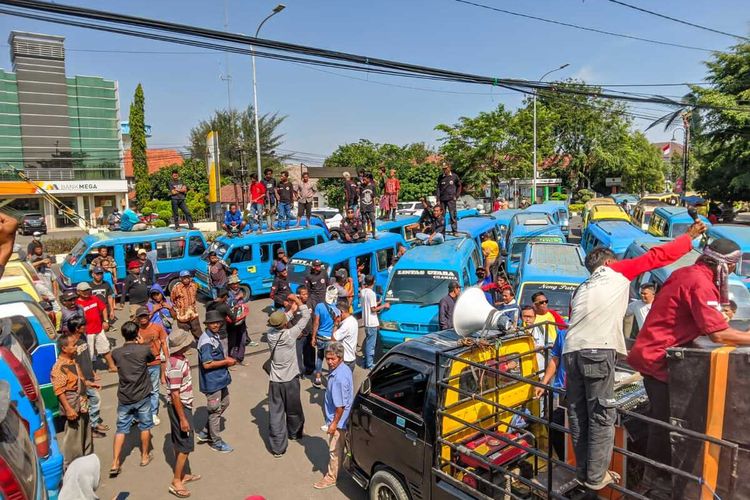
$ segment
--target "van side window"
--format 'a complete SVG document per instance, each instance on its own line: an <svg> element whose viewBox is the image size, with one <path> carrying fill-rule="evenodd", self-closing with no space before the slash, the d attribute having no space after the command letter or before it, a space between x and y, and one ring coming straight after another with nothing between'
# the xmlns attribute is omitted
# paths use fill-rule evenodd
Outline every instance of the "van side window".
<svg viewBox="0 0 750 500"><path fill-rule="evenodd" d="M388 232L395 234L401 234L402 230L402 228L400 227L394 227L390 229L389 230Z"/></svg>
<svg viewBox="0 0 750 500"><path fill-rule="evenodd" d="M183 237L178 239L174 239L157 241L155 244L158 260L166 260L180 258L184 255L185 245L185 241Z"/></svg>
<svg viewBox="0 0 750 500"><path fill-rule="evenodd" d="M197 236L190 236L188 244L188 255L192 257L201 256L205 250L205 246L201 238Z"/></svg>
<svg viewBox="0 0 750 500"><path fill-rule="evenodd" d="M243 246L239 246L233 249L229 257L229 262L234 263L252 261L252 246L245 245Z"/></svg>
<svg viewBox="0 0 750 500"><path fill-rule="evenodd" d="M482 263L482 259L480 258L478 249L475 248L472 252L471 256L474 263L476 269L483 267Z"/></svg>
<svg viewBox="0 0 750 500"><path fill-rule="evenodd" d="M38 345L37 339L33 328L27 318L20 316L11 316L11 330L18 340L28 353L32 352Z"/></svg>
<svg viewBox="0 0 750 500"><path fill-rule="evenodd" d="M407 410L414 414L421 416L430 373L428 367L407 360L395 359L382 366L371 378L371 394L392 404Z"/></svg>
<svg viewBox="0 0 750 500"><path fill-rule="evenodd" d="M101 246L92 249L90 253L85 256L85 262L84 266L88 268L94 259L99 256L98 250ZM114 246L107 246L108 252L108 256L114 257Z"/></svg>
<svg viewBox="0 0 750 500"><path fill-rule="evenodd" d="M363 255L356 258L357 266L358 273L362 273L364 275L372 274L371 254L367 254Z"/></svg>
<svg viewBox="0 0 750 500"><path fill-rule="evenodd" d="M463 274L463 283L462 287L467 287L471 286L471 282L469 276L468 270L464 267Z"/></svg>
<svg viewBox="0 0 750 500"><path fill-rule="evenodd" d="M380 250L376 252L377 263L377 271L383 271L387 269L389 265L393 258L395 252L393 248L389 248Z"/></svg>
<svg viewBox="0 0 750 500"><path fill-rule="evenodd" d="M266 244L260 245L261 257L261 262L269 262L270 260L275 259L276 253L279 248L281 248L281 243Z"/></svg>
<svg viewBox="0 0 750 500"><path fill-rule="evenodd" d="M286 246L286 250L288 257L291 257L298 252L315 245L315 241L312 237L299 240L288 240Z"/></svg>
<svg viewBox="0 0 750 500"><path fill-rule="evenodd" d="M322 236L318 235L316 238L316 244L322 244L324 241Z"/></svg>

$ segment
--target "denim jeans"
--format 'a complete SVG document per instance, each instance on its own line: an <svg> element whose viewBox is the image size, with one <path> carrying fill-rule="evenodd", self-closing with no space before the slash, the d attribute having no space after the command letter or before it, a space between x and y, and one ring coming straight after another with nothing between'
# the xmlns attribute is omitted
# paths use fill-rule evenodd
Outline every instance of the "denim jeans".
<svg viewBox="0 0 750 500"><path fill-rule="evenodd" d="M443 243L445 239L443 233L436 233L433 237L431 244L439 244ZM431 235L425 233L416 233L415 237L421 241L426 244Z"/></svg>
<svg viewBox="0 0 750 500"><path fill-rule="evenodd" d="M156 365L154 366L148 366L148 370L149 376L151 382L152 390L150 395L150 399L151 409L153 415L158 415L159 407L159 399L160 377L161 374L160 369L160 365Z"/></svg>
<svg viewBox="0 0 750 500"><path fill-rule="evenodd" d="M330 342L330 338L323 339L319 338L316 341L316 347L315 370L316 373L321 373L323 366L323 362L325 355L325 350L327 346Z"/></svg>
<svg viewBox="0 0 750 500"><path fill-rule="evenodd" d="M205 431L209 438L213 446L219 446L223 442L220 435L220 420L223 413L229 405L229 398L228 387L215 392L206 394L208 417L206 424Z"/></svg>
<svg viewBox="0 0 750 500"><path fill-rule="evenodd" d="M86 389L86 394L88 398L89 406L89 414L90 424L92 428L96 427L103 422L100 415L101 402L98 390L94 388L88 387Z"/></svg>
<svg viewBox="0 0 750 500"><path fill-rule="evenodd" d="M262 223L261 219L264 209L264 204L260 203L252 203L250 212L253 223L257 223L259 228ZM252 230L252 227L249 229Z"/></svg>
<svg viewBox="0 0 750 500"><path fill-rule="evenodd" d="M292 216L292 208L290 203L280 202L278 206L278 213L279 227L282 228L282 220L285 224L284 227L289 227L289 221Z"/></svg>
<svg viewBox="0 0 750 500"><path fill-rule="evenodd" d="M364 368L369 369L373 367L374 363L374 359L376 343L378 332L378 327L364 327L365 334L364 347Z"/></svg>
<svg viewBox="0 0 750 500"><path fill-rule="evenodd" d="M136 420L140 431L150 430L154 426L153 421L153 416L150 404L150 398L146 397L140 401L128 404L118 404L117 413L117 421L116 432L119 434L129 434L134 419Z"/></svg>

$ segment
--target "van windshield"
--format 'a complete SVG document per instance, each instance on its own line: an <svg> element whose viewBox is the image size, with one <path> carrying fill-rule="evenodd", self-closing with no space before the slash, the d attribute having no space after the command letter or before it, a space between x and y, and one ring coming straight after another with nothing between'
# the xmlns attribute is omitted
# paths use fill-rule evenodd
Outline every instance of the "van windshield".
<svg viewBox="0 0 750 500"><path fill-rule="evenodd" d="M287 266L288 274L288 281L299 285L303 284L306 276L308 274L312 264L312 259L292 258ZM324 264L321 266L323 274L327 276L328 265Z"/></svg>
<svg viewBox="0 0 750 500"><path fill-rule="evenodd" d="M692 222L688 223L676 223L672 225L672 238L676 238L686 233L689 228L692 224Z"/></svg>
<svg viewBox="0 0 750 500"><path fill-rule="evenodd" d="M66 259L69 264L74 265L76 264L78 260L83 254L87 247L87 243L83 240L79 240L77 244L75 245Z"/></svg>
<svg viewBox="0 0 750 500"><path fill-rule="evenodd" d="M529 242L542 243L565 243L564 239L558 236L536 236L534 237L520 237L514 240L513 244L511 246L510 256L512 261L519 261Z"/></svg>
<svg viewBox="0 0 750 500"><path fill-rule="evenodd" d="M535 293L542 292L549 302L548 307L555 310L563 316L568 317L570 310L570 305L573 293L576 289L578 285L572 284L533 283L535 284L526 284L522 285L523 290L518 301L519 304L532 304L531 296Z"/></svg>
<svg viewBox="0 0 750 500"><path fill-rule="evenodd" d="M447 294L450 281L458 281L458 276L456 272L447 270L414 270L401 269L396 270L386 294L386 301L394 303L413 303L425 305L437 304Z"/></svg>
<svg viewBox="0 0 750 500"><path fill-rule="evenodd" d="M208 256L211 251L215 252L220 259L224 259L229 248L228 244L218 241L213 241L209 246L203 253L201 256L201 260L208 261Z"/></svg>
<svg viewBox="0 0 750 500"><path fill-rule="evenodd" d="M736 269L735 273L741 276L746 277L750 277L750 253L743 253L742 258Z"/></svg>

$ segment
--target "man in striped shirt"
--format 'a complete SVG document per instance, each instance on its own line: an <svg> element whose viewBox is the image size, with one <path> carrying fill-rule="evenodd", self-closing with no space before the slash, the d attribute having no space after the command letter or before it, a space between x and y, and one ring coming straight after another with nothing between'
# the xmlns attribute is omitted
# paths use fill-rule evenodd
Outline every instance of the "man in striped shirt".
<svg viewBox="0 0 750 500"><path fill-rule="evenodd" d="M184 473L189 453L194 450L194 427L192 410L193 404L193 388L190 367L185 355L192 346L193 340L191 333L181 329L176 329L169 335L169 349L170 353L166 369L167 386L169 391L169 402L168 409L171 431L171 438L175 454L174 475L168 491L178 497L185 498L191 494L185 486L186 483L200 479L200 475L188 474Z"/></svg>

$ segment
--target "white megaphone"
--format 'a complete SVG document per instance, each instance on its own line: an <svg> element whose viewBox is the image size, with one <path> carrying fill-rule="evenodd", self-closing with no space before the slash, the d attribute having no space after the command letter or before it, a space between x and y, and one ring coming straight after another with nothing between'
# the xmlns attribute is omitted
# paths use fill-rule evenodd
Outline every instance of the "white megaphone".
<svg viewBox="0 0 750 500"><path fill-rule="evenodd" d="M491 330L509 330L512 321L506 316L489 304L481 288L475 286L467 289L460 295L456 302L453 317L454 330L461 336L466 336L478 331Z"/></svg>

